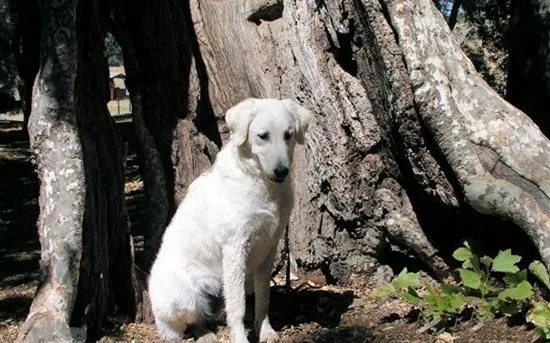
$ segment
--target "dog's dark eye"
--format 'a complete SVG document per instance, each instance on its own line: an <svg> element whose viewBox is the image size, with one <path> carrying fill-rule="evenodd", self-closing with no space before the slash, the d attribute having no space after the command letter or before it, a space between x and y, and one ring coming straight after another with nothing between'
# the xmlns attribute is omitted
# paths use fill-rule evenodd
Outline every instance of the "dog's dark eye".
<svg viewBox="0 0 550 343"><path fill-rule="evenodd" d="M287 132L289 131L285 132L284 137L285 140L289 140L292 136L292 132Z"/></svg>
<svg viewBox="0 0 550 343"><path fill-rule="evenodd" d="M258 137L263 140L267 140L269 137L269 133L265 132L267 133L264 133L258 134Z"/></svg>

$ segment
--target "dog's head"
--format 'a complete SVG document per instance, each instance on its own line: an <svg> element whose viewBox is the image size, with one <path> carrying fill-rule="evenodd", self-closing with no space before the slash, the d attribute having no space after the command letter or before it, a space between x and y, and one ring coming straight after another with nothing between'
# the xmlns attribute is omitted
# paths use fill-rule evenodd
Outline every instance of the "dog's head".
<svg viewBox="0 0 550 343"><path fill-rule="evenodd" d="M231 132L231 143L235 145L240 149L251 154L254 159L258 163L262 173L270 180L277 183L283 182L289 173L293 157L295 143L304 144L304 137L311 115L309 111L293 100L289 99L280 100L272 99L259 99L249 98L226 111L225 119Z"/></svg>

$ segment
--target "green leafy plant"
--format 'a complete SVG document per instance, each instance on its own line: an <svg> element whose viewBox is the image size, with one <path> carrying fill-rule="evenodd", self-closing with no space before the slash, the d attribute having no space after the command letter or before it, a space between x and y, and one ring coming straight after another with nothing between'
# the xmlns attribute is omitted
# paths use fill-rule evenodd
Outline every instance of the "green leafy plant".
<svg viewBox="0 0 550 343"><path fill-rule="evenodd" d="M480 325L489 318L496 316L505 316L524 315L527 321L534 325L545 339L550 338L550 304L542 300L535 292L533 284L529 280L530 276L539 280L546 288L550 290L550 278L547 268L539 261L531 262L527 269L521 269L518 264L522 260L521 256L515 255L508 249L500 252L493 258L486 256L479 256L471 247L467 242L453 252L453 257L461 263L461 268L456 269L457 279L451 282L435 283L420 277L417 273L408 272L406 268L396 276L392 282L379 289L379 295L384 296L396 296L416 308L420 311L419 319L423 320L427 329L437 329L443 327L452 327L468 313Z"/></svg>

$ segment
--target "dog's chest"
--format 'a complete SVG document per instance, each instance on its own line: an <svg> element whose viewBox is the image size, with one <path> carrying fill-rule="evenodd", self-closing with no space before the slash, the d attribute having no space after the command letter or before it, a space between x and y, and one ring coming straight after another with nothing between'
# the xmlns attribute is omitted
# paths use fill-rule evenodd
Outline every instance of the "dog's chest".
<svg viewBox="0 0 550 343"><path fill-rule="evenodd" d="M258 242L267 241L273 238L276 233L282 218L281 214L281 209L278 203L274 201L267 201L263 199L255 199L255 206L251 206L248 210L250 211L249 217L250 219L248 224L249 230L248 231L249 238L248 240L250 244Z"/></svg>
<svg viewBox="0 0 550 343"><path fill-rule="evenodd" d="M248 268L254 268L264 261L267 256L272 249L277 246L286 222L288 221L289 211L285 203L281 203L281 199L274 199L266 200L260 198L256 200L256 205L255 213L250 216L254 219L250 222L247 241L249 251Z"/></svg>

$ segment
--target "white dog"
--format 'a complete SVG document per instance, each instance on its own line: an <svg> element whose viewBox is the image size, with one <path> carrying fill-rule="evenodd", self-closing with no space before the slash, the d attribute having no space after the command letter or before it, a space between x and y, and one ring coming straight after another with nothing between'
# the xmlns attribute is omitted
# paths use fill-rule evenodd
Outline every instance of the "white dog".
<svg viewBox="0 0 550 343"><path fill-rule="evenodd" d="M167 339L181 339L187 328L203 342L216 342L215 335L204 328L205 318L212 314L211 301L223 291L227 321L233 343L248 343L243 320L245 313L245 279L253 284L255 295L255 328L261 342L275 342L278 336L272 327L268 318L270 274L281 234L288 222L293 202L292 182L289 176L295 143L303 144L304 135L310 116L308 111L292 100L258 99L251 98L244 101L227 111L225 119L231 132L230 142L219 152L212 168L204 173L192 183L164 235L162 245L151 271L149 282L149 292L154 316L160 335Z"/></svg>

